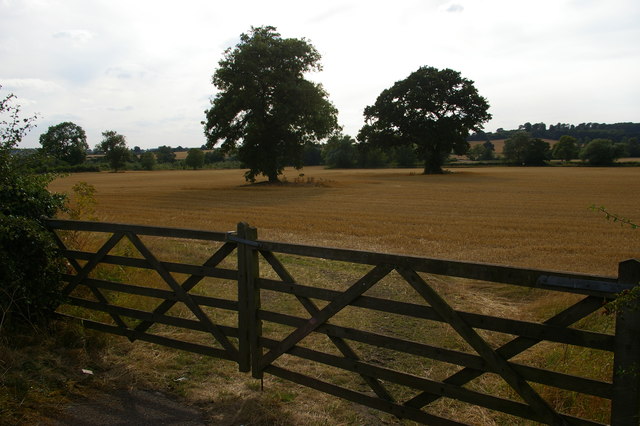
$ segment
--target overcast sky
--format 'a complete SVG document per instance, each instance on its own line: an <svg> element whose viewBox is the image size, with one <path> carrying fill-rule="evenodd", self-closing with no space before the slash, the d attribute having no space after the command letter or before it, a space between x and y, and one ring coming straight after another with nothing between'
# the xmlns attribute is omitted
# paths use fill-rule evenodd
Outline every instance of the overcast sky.
<svg viewBox="0 0 640 426"><path fill-rule="evenodd" d="M129 147L153 148L161 145L197 147L205 143L201 122L215 89L210 80L225 49L238 43L239 35L254 26L274 25L284 37L307 38L322 55L323 71L308 77L323 84L336 108L345 133L355 137L363 122L362 109L374 102L380 92L424 65L459 70L489 102L493 117L484 130L511 129L525 122L566 123L640 121L640 0L459 0L449 1L431 0L357 1L353 0L293 1L239 1L185 0L179 1L123 0L0 0L0 97L13 91L26 114L39 113L38 126L20 146L37 148L39 135L60 122L71 121L86 129L90 148L101 142L101 131L114 130L126 136Z"/></svg>

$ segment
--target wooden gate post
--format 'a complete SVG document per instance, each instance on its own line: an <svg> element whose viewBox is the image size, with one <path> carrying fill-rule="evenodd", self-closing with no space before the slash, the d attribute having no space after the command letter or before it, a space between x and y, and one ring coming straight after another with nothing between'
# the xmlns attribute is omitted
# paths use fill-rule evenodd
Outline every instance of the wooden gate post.
<svg viewBox="0 0 640 426"><path fill-rule="evenodd" d="M616 325L613 382L613 396L612 401L611 424L616 426L621 425L638 425L640 421L640 301L636 294L635 297L630 298L629 303L621 307L616 313ZM619 271L618 282L625 284L638 285L640 281L640 260L632 259L619 263Z"/></svg>
<svg viewBox="0 0 640 426"><path fill-rule="evenodd" d="M239 306L238 310L239 348L239 372L251 372L251 361L255 356L254 348L256 336L257 314L260 299L255 280L258 276L259 271L258 267L257 236L257 230L246 223L238 223L237 227L238 281L238 300Z"/></svg>

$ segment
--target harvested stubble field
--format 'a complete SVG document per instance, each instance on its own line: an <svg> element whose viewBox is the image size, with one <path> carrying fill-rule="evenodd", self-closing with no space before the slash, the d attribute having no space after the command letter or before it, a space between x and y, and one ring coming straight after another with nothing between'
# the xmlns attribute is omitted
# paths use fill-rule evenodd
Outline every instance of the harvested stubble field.
<svg viewBox="0 0 640 426"><path fill-rule="evenodd" d="M589 210L591 204L604 205L611 211L626 217L637 218L640 211L640 168L496 168L460 168L449 174L438 176L423 176L417 169L345 170L304 169L302 178L296 170L286 170L287 183L282 185L245 185L240 170L173 171L75 174L57 180L51 184L51 190L68 193L75 182L84 181L96 187L97 215L101 221L193 228L219 231L234 230L238 222L243 221L258 228L260 238L295 243L311 244L528 267L611 275L616 275L618 262L639 255L638 232L605 221L602 215Z"/></svg>
<svg viewBox="0 0 640 426"><path fill-rule="evenodd" d="M319 168L287 171L283 185L245 185L240 170L136 172L69 175L52 183L51 190L70 193L72 185L83 180L96 188L97 217L103 221L216 230L234 230L240 220L258 228L261 239L546 269L616 276L618 262L639 255L638 231L611 223L588 207L593 204L603 205L612 211L635 219L640 211L640 168L504 168L460 168L441 176L423 176L418 169L373 170L326 170ZM206 408L213 424L382 424L411 423L307 389L266 375L265 392L256 394L259 384L234 370L233 365L209 358L138 342L132 345L123 339L113 339L95 366L106 382L118 381L177 393ZM526 320L543 321L576 298L548 292L462 280L455 283L447 277L429 277L429 281L457 309ZM451 349L469 351L448 326L413 320L398 315L372 316L350 306L331 322L420 342L433 342ZM541 344L517 358L516 362L601 380L609 380L612 369L610 354L558 344ZM293 276L305 284L335 289L360 277L368 268L290 256L281 259ZM363 345L355 345L356 352L367 361L440 380L452 372L452 366ZM562 412L606 422L609 403L596 397L579 399L573 393L540 387L541 395ZM445 398L431 407L431 412L471 424L531 424ZM343 385L365 390L359 380L328 367L310 365L285 355L287 367ZM206 244L173 243L164 248L160 240L158 248L172 258L183 257L199 265L206 257ZM407 290L407 283L389 276L370 294L401 301L415 301L415 294ZM305 316L297 300L281 298L269 291L263 293L263 308ZM514 393L489 374L471 385L475 389L513 399ZM596 314L580 322L579 328L611 333L612 317ZM235 289L212 282L210 287L198 287L198 293L216 292L218 296L233 300ZM145 277L124 276L126 271L105 269L115 280L147 282ZM264 335L283 338L289 331L266 321ZM481 333L494 346L511 338L507 334ZM193 339L188 333L161 328L156 332L176 338ZM311 347L332 352L327 338L306 342ZM217 316L215 322L233 324L233 317ZM117 300L130 307L141 306L135 299ZM175 316L188 316L188 312L174 311ZM403 389L391 389L401 396ZM176 382L182 376L190 380Z"/></svg>

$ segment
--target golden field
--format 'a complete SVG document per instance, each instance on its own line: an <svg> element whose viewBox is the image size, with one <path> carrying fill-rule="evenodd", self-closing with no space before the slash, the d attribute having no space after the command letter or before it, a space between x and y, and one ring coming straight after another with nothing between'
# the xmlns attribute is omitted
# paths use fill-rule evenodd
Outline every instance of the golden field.
<svg viewBox="0 0 640 426"><path fill-rule="evenodd" d="M640 213L640 167L599 168L570 167L526 168L504 167L451 169L452 173L438 176L422 176L419 169L334 170L312 167L298 171L291 169L284 171L287 183L282 185L247 185L240 170L165 171L75 174L55 180L50 187L54 191L71 193L71 187L82 180L96 187L97 217L103 221L203 229L218 231L234 230L238 222L244 221L258 228L260 238L287 242L330 246L537 268L609 275L616 275L618 261L640 256L638 231L605 221L603 215L588 209L593 204L606 206L612 212L638 220Z"/></svg>
<svg viewBox="0 0 640 426"><path fill-rule="evenodd" d="M527 267L616 276L618 261L639 256L638 231L606 221L602 214L588 209L593 204L606 206L610 211L638 221L640 213L640 167L597 168L575 167L519 168L514 167L454 168L447 175L423 176L420 169L332 170L314 167L298 171L287 168L283 185L245 184L242 170L167 171L77 174L56 179L50 189L71 194L74 183L86 182L96 187L97 217L103 221L224 231L233 230L241 220L257 227L261 239ZM265 392L257 393L260 385L245 374L236 373L233 365L210 358L143 343L114 338L93 361L101 371L93 381L124 382L124 386L139 386L171 392L205 408L213 424L414 424L266 375ZM429 277L430 283L459 310L541 322L578 298L547 292L467 281L453 287L447 277ZM518 357L517 362L586 377L609 381L613 369L610 353L544 342ZM446 325L438 326L401 316L368 316L349 306L337 320L356 328L399 336L418 342L436 342L443 347L467 350ZM285 255L282 260L296 279L331 289L361 277L367 268ZM356 352L373 363L382 358L391 367L440 380L451 373L450 366L423 359L407 358L378 347L355 346ZM573 393L542 387L541 395L562 412L608 422L609 402L598 398L576 398ZM472 424L532 424L475 407L444 399L430 408L431 412ZM362 386L357 378L285 357L286 362L307 374L329 378L341 385ZM405 282L390 279L372 289L379 296L413 302ZM206 244L181 242L169 246L161 241L159 250L174 255L176 251L193 261L208 254L199 252ZM282 300L265 291L263 308L304 315L297 300ZM509 389L487 374L471 386L495 396L513 397ZM611 334L613 317L595 314L579 323L577 327ZM164 284L114 268L106 278L155 286ZM198 292L225 291L224 298L234 300L236 287L211 283L218 287L198 287ZM190 332L160 329L159 333L190 341ZM494 347L510 336L488 333L482 333ZM131 307L142 307L140 299L118 297L117 301ZM264 322L265 335L282 332L271 323ZM311 344L330 351L330 343L313 340ZM223 323L230 319L216 311L215 320ZM190 378L177 384L178 377ZM178 316L190 314L176 310Z"/></svg>

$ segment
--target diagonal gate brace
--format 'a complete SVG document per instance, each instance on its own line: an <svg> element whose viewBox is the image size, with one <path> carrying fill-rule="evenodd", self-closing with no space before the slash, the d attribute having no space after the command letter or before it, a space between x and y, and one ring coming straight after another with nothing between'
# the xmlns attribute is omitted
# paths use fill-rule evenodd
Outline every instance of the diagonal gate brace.
<svg viewBox="0 0 640 426"><path fill-rule="evenodd" d="M260 252L284 283L294 284L295 280L272 252L264 251ZM382 384L376 378L362 374L361 375L362 378L381 399L393 402L395 400ZM340 337L327 335L332 342L336 347L346 358L359 361L360 359L350 346ZM319 314L320 310L309 298L296 295L297 298L310 315L315 316Z"/></svg>
<svg viewBox="0 0 640 426"><path fill-rule="evenodd" d="M190 295L177 283L173 277L167 270L149 250L139 238L138 236L132 233L127 233L127 236L138 250L149 263L160 275L176 294L179 298L192 312L229 354L234 359L238 359L239 354L238 351L228 339L218 325L214 324L202 310L198 304L194 302Z"/></svg>
<svg viewBox="0 0 640 426"><path fill-rule="evenodd" d="M314 315L300 327L294 331L260 359L258 367L261 370L270 364L281 355L290 350L291 348L325 322L344 308L392 271L393 267L389 265L379 265L375 267L343 293Z"/></svg>
<svg viewBox="0 0 640 426"><path fill-rule="evenodd" d="M547 424L562 425L567 423L523 378L514 371L504 358L497 354L483 338L459 316L457 312L413 270L405 267L397 267L398 271L404 278L429 304L441 317L445 321L452 326L465 341L484 359L494 372L500 375Z"/></svg>

